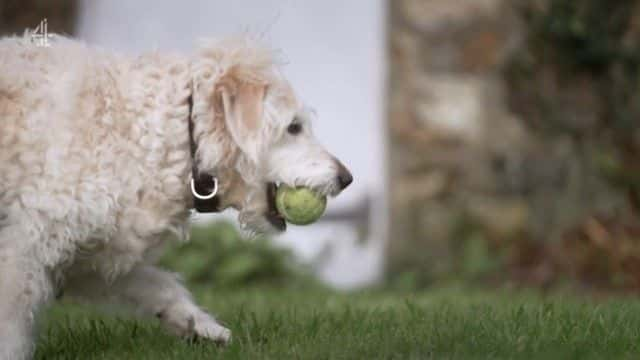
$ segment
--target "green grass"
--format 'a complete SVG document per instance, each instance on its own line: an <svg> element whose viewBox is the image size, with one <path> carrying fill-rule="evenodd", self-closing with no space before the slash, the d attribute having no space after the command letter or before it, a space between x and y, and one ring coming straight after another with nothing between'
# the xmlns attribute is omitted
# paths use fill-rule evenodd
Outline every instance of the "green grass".
<svg viewBox="0 0 640 360"><path fill-rule="evenodd" d="M554 296L545 298L529 293L465 291L458 289L437 290L415 294L382 292L371 292L355 294L338 294L320 290L292 290L251 288L225 291L197 290L197 299L233 330L234 343L225 349L203 341L191 343L166 335L157 322L136 320L109 315L100 315L89 309L72 305L58 305L46 313L36 355L36 359L198 359L213 358L236 359L426 359L550 359L636 359L640 354L640 303L632 299L618 299L599 302Z"/></svg>

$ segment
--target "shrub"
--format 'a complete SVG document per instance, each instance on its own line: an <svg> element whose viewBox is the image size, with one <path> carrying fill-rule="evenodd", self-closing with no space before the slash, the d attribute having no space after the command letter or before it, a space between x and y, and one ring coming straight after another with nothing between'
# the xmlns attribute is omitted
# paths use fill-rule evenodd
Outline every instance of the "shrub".
<svg viewBox="0 0 640 360"><path fill-rule="evenodd" d="M258 284L280 285L300 283L302 279L309 276L303 266L294 261L292 255L288 250L276 247L268 239L261 237L251 240L243 238L232 224L224 222L219 222L208 226L195 226L191 232L191 241L177 245L161 260L161 264L168 268L179 272L190 283L229 287Z"/></svg>

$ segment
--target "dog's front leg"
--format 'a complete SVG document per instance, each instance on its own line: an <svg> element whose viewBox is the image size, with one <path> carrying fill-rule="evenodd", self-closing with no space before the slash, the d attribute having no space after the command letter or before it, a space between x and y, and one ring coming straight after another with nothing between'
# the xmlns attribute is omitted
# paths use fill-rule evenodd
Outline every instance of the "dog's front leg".
<svg viewBox="0 0 640 360"><path fill-rule="evenodd" d="M19 226L8 226L0 230L0 360L29 359L33 353L34 347L33 335L38 311L50 296L52 292L51 279L44 266L36 260L29 246L28 232L21 232Z"/></svg>
<svg viewBox="0 0 640 360"><path fill-rule="evenodd" d="M73 279L67 286L66 293L72 296L92 301L112 301L131 306L140 313L144 315L158 317L169 331L179 336L188 337L200 337L209 339L222 344L228 343L231 338L231 331L217 323L214 317L199 308L194 302L189 292L181 283L176 275L150 265L141 265L134 268L127 274L108 284L96 276Z"/></svg>

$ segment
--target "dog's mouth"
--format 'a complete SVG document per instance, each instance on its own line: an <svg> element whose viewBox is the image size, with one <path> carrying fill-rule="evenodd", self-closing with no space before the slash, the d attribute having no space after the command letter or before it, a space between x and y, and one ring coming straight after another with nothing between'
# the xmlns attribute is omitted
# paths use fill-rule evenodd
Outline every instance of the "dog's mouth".
<svg viewBox="0 0 640 360"><path fill-rule="evenodd" d="M266 189L267 202L268 206L265 216L267 220L273 227L279 231L286 231L286 222L284 218L277 209L276 202L276 196L278 187L275 183L271 182L267 184Z"/></svg>

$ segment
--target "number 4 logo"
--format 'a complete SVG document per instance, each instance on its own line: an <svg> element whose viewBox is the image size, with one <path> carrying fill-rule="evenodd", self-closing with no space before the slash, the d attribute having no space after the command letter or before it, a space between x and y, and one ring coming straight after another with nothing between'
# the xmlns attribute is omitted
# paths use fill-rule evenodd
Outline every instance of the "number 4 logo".
<svg viewBox="0 0 640 360"><path fill-rule="evenodd" d="M31 41L37 46L46 47L50 47L49 40L51 36L48 32L48 23L45 17L38 25L36 28L29 32L31 37Z"/></svg>

